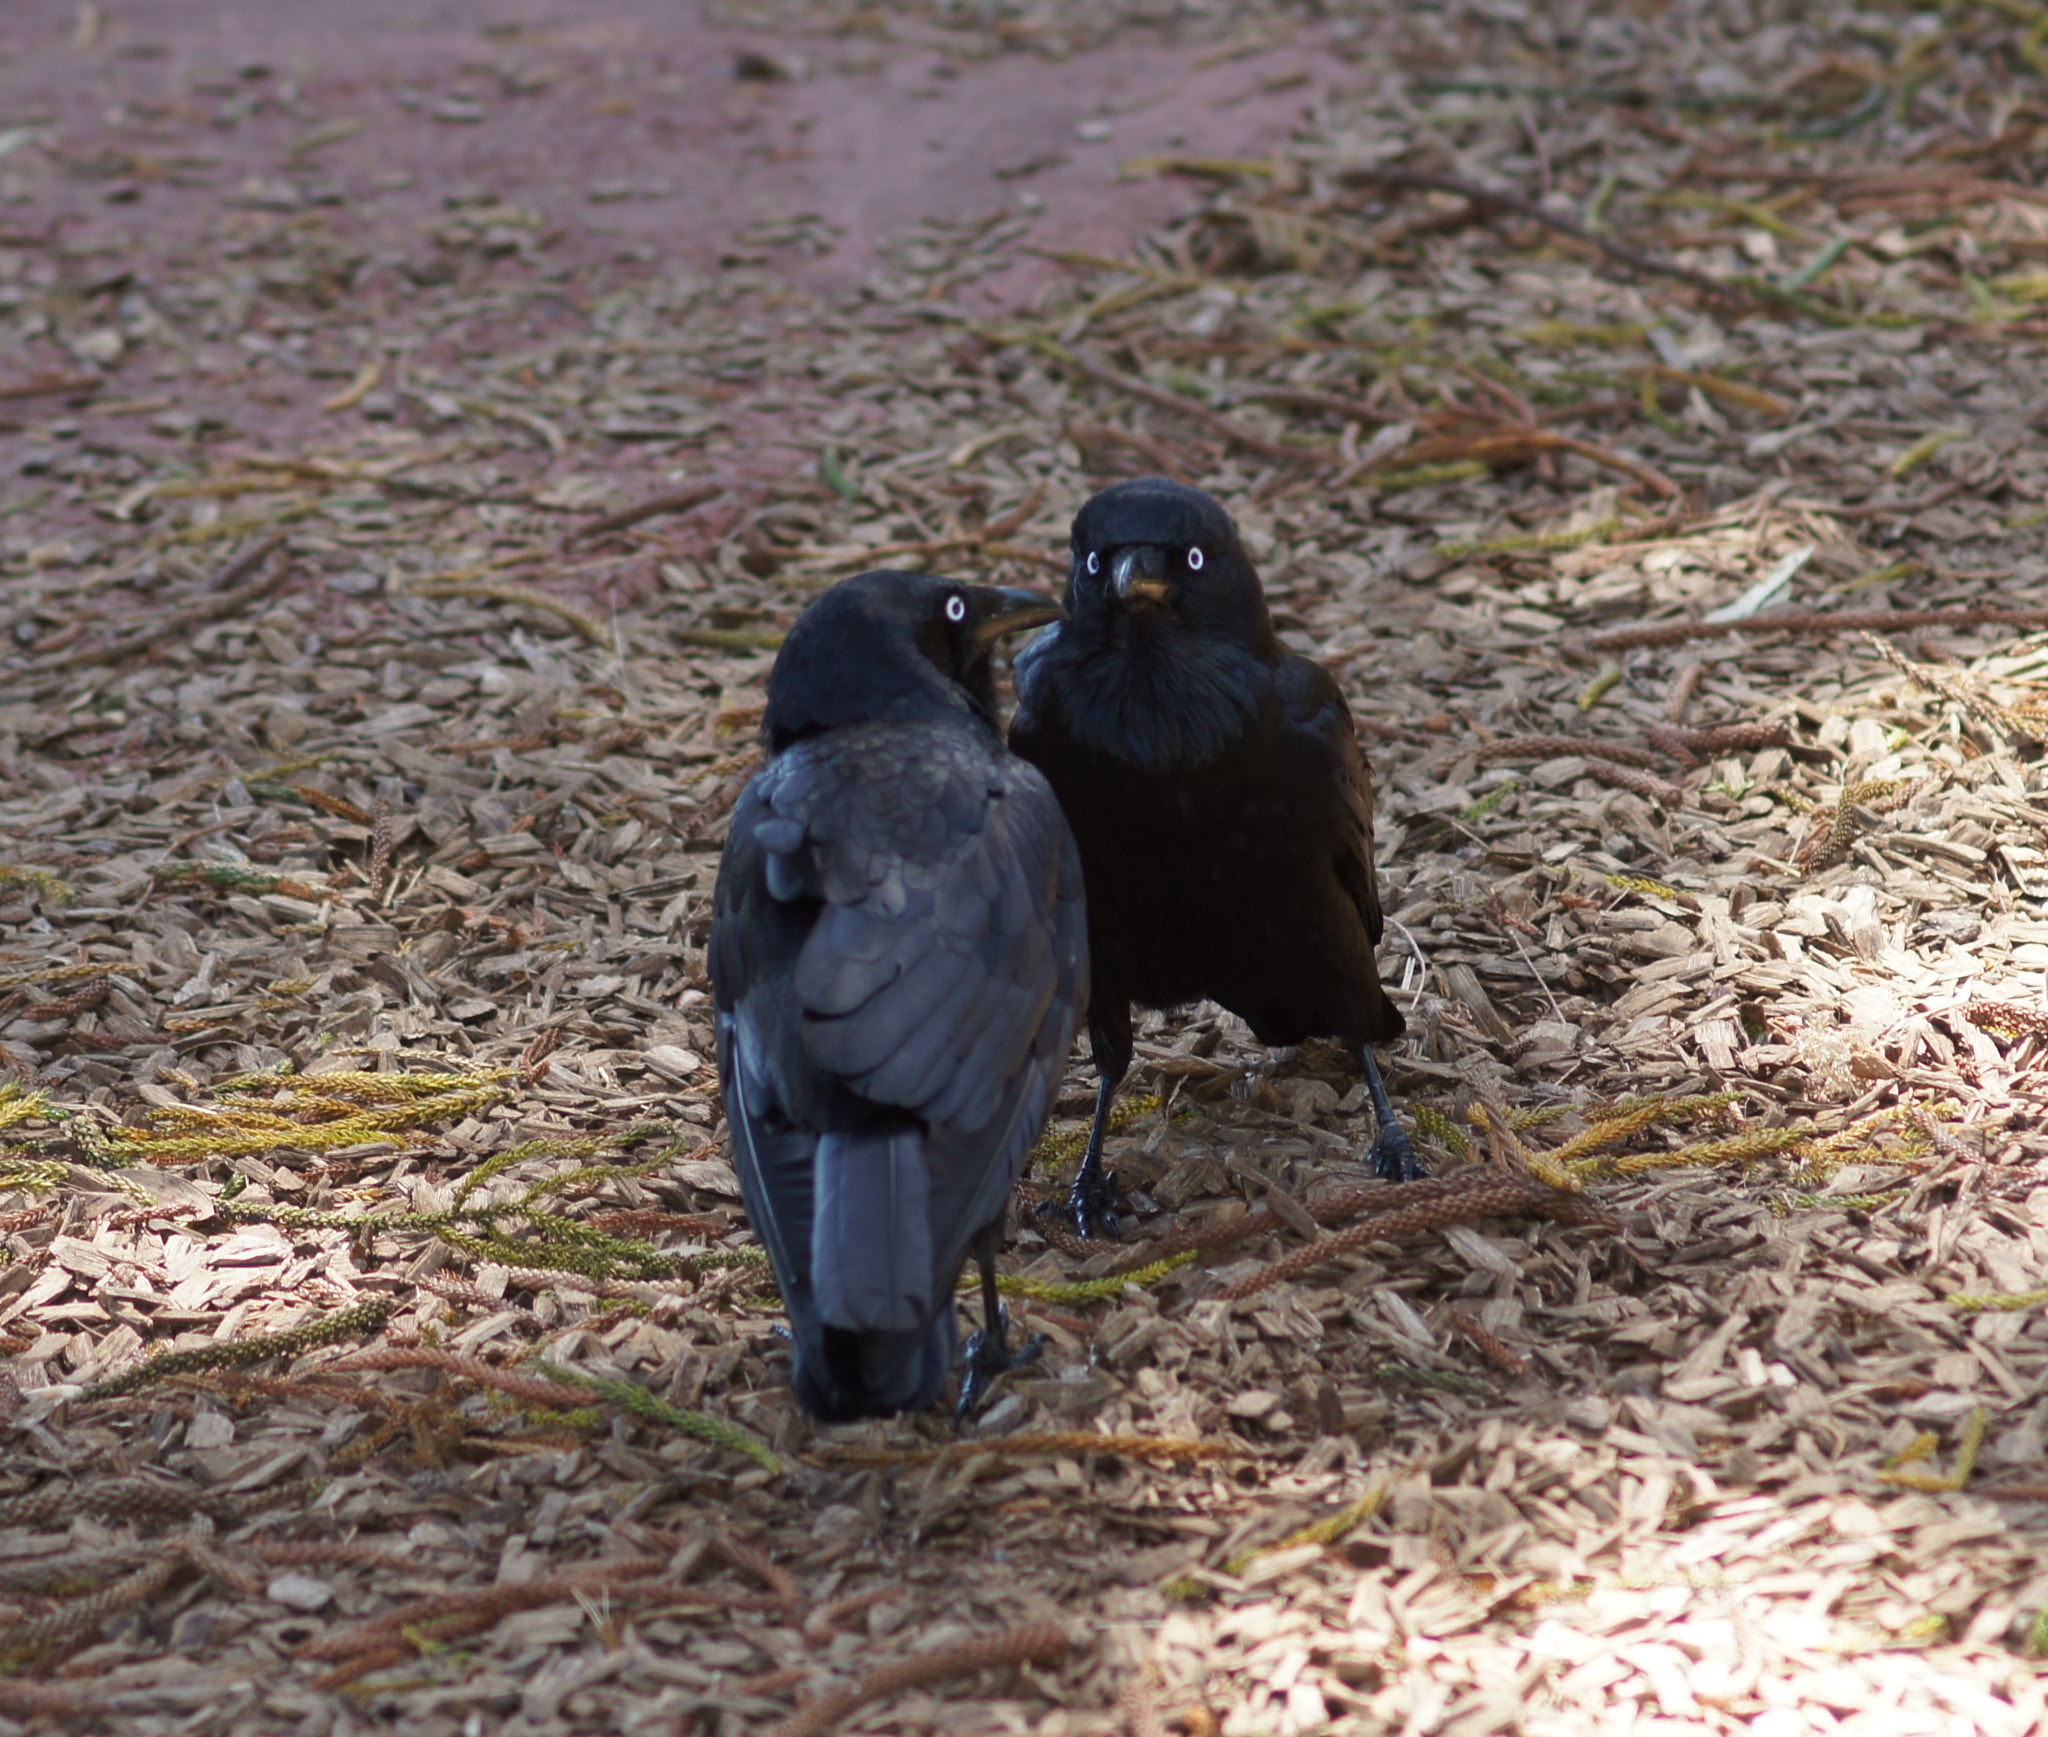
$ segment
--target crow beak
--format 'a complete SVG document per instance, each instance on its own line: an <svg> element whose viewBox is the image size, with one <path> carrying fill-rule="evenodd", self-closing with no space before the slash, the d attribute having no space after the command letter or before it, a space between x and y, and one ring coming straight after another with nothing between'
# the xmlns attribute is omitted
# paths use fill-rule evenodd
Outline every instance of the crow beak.
<svg viewBox="0 0 2048 1737"><path fill-rule="evenodd" d="M1133 545L1120 550L1113 559L1111 571L1111 587L1116 597L1128 606L1143 604L1164 605L1171 597L1171 588L1165 577L1165 550L1155 545Z"/></svg>
<svg viewBox="0 0 2048 1737"><path fill-rule="evenodd" d="M977 648L987 648L1003 637L1064 618L1064 612L1058 604L1044 595L1019 588L1003 587L980 587L974 593L974 614L970 635Z"/></svg>

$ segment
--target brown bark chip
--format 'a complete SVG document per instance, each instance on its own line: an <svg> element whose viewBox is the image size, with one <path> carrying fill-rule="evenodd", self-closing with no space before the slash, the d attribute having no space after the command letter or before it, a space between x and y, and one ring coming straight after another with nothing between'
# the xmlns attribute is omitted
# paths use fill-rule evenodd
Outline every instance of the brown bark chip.
<svg viewBox="0 0 2048 1737"><path fill-rule="evenodd" d="M2026 1735L2047 1725L2042 1405L2047 1384L2048 480L2038 26L2022 5L1857 15L1715 1L1685 18L1504 6L845 5L816 0L540 8L13 0L0 55L0 1424L0 1717L31 1728L262 1737L276 1731L1028 1731L1033 1737L1791 1732L1799 1723ZM1237 517L1284 643L1336 672L1375 770L1385 977L1408 1026L1380 1060L1432 1176L1398 1189L1369 1174L1374 1121L1355 1057L1319 1041L1276 1053L1214 1005L1144 1016L1111 1143L1129 1241L1089 1244L1020 1210L999 1263L1016 1332L1047 1340L962 1433L940 1415L819 1429L795 1409L775 1287L726 1157L705 949L720 847L750 776L775 647L820 587L876 564L1055 586L1075 508L1107 480L1162 469L1214 491ZM1084 1140L1094 1081L1080 1046L1023 1195L1054 1197Z"/></svg>

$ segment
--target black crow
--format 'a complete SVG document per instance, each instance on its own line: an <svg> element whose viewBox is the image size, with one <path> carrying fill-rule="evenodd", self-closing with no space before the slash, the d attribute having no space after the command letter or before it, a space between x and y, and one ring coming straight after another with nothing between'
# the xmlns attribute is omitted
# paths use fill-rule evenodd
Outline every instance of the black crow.
<svg viewBox="0 0 2048 1737"><path fill-rule="evenodd" d="M829 1422L925 1407L939 1394L955 1359L954 1289L970 1251L980 1263L986 1324L970 1343L959 1415L970 1412L991 1378L1038 1350L1010 1351L992 1263L1012 1189L1051 1107L1088 988L1084 887L1076 845L1045 777L1003 746L991 662L1000 637L1059 617L1045 597L894 572L870 572L829 589L795 623L771 672L763 729L769 762L737 802L717 881L710 949L720 1067L734 1159L751 1223L769 1252L793 1329L796 1395L809 1415Z"/></svg>
<svg viewBox="0 0 2048 1737"><path fill-rule="evenodd" d="M1399 1037L1405 1022L1382 989L1374 957L1383 926L1373 867L1371 783L1344 699L1329 672L1278 644L1257 577L1222 506L1199 490L1156 476L1112 486L1086 502L1073 523L1066 620L1045 630L1017 659L1018 704L1009 742L1048 776L1079 842L1087 886L1093 991L1087 1020L1100 1084L1094 1127L1068 1206L1085 1236L1096 1223L1114 1231L1115 1178L1102 1175L1101 1149L1110 1101L1132 1058L1130 1004L1162 1008L1210 998L1246 1019L1261 1042L1285 1046L1319 1034L1343 1039L1360 1053L1380 1124L1373 1159L1380 1174L1407 1179L1421 1170L1392 1110L1369 1045Z"/></svg>

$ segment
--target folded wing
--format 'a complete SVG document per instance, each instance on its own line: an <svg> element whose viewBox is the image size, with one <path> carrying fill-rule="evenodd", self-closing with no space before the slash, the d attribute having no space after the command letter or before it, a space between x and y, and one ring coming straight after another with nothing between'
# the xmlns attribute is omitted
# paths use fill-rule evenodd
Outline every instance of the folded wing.
<svg viewBox="0 0 2048 1737"><path fill-rule="evenodd" d="M875 723L787 749L747 792L734 816L718 891L712 953L736 1160L751 1216L774 1261L798 1338L799 1375L868 1410L879 1382L892 1409L929 1400L950 1361L953 1286L975 1236L1001 1214L1054 1093L1086 989L1085 919L1077 854L1054 797L1037 772L970 727Z"/></svg>

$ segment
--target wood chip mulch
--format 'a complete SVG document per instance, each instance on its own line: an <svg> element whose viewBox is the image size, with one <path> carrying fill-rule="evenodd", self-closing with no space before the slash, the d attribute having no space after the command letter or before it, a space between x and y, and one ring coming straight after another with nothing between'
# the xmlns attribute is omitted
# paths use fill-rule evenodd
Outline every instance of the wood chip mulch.
<svg viewBox="0 0 2048 1737"><path fill-rule="evenodd" d="M778 263L833 243L823 219L756 226L720 271L673 274L564 240L516 195L467 189L409 261L362 246L347 141L312 95L272 116L288 184L221 182L208 241L110 265L38 219L66 188L205 170L44 126L0 132L0 470L0 1421L0 1722L129 1732L930 1730L1205 1737L1966 1730L2020 1737L2048 1722L2048 807L2048 381L2039 30L2025 7L1819 14L1509 7L1152 10L1054 0L1032 9L763 7L764 39L990 69L1135 43L1304 83L1301 123L1280 151L1127 162L1179 188L1178 216L1106 253L1069 250L1000 182L986 222L888 235L860 293L798 291ZM1213 1006L1148 1019L1112 1160L1131 1196L1132 1245L1093 1249L1025 1217L1005 1253L1010 1306L1050 1347L961 1440L939 1416L818 1431L794 1410L773 1290L724 1154L703 963L710 890L780 634L822 584L879 563L1054 583L1072 510L1105 480L1153 468L1199 480L1237 512L1287 643L1342 672L1380 781L1387 972L1410 1016L1389 1072L1436 1180L1375 1186L1364 1084L1333 1047L1274 1054ZM1078 1152L1093 1086L1076 1065L1031 1187L1049 1196ZM1030 305L987 312L970 292L1035 246L1067 273ZM317 406L314 435L264 433L263 393ZM515 48L573 69L600 50L535 29Z"/></svg>

